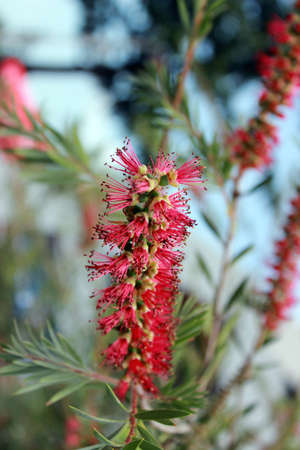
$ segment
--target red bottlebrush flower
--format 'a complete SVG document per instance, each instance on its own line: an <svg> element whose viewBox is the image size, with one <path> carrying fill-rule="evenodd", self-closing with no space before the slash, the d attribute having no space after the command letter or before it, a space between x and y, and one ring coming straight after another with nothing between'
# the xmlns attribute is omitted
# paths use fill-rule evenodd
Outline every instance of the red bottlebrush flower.
<svg viewBox="0 0 300 450"><path fill-rule="evenodd" d="M228 144L231 150L231 158L233 162L238 164L241 172L249 168L259 168L269 165L272 161L272 156L271 154L273 147L278 141L276 129L270 122L270 115L274 115L283 119L284 115L280 109L282 105L290 106L292 103L292 98L299 85L300 79L300 36L298 31L298 27L300 22L300 11L295 12L284 20L276 16L269 24L268 31L271 36L276 42L277 46L270 50L269 54L260 54L258 58L258 69L264 84L264 89L260 97L259 102L260 111L257 116L251 119L244 129L238 129L232 135L228 137Z"/></svg>
<svg viewBox="0 0 300 450"><path fill-rule="evenodd" d="M26 75L26 67L16 58L11 57L3 60L0 64L0 82L1 100L8 108L12 108L15 112L22 125L28 130L32 130L32 125L29 118L26 114L24 107L30 111L33 116L37 115L27 84ZM0 150L7 150L15 148L34 147L42 149L41 144L40 143L36 144L29 138L22 136L0 136ZM0 126L4 127L10 124L10 120L4 108L0 108Z"/></svg>
<svg viewBox="0 0 300 450"><path fill-rule="evenodd" d="M273 277L269 279L270 285L270 289L268 293L269 303L265 317L266 327L272 330L276 328L282 320L286 319L286 314L290 307L295 301L295 283L299 274L297 265L300 254L300 224L299 220L300 214L300 188L297 195L291 202L292 211L289 215L284 230L284 237L275 243L275 262L272 267L274 273Z"/></svg>
<svg viewBox="0 0 300 450"><path fill-rule="evenodd" d="M128 340L125 338L119 338L119 339L109 346L103 353L105 354L106 360L109 364L113 365L120 366L121 364L128 352Z"/></svg>
<svg viewBox="0 0 300 450"><path fill-rule="evenodd" d="M119 398L123 401L125 398L127 393L130 386L129 382L128 382L123 379L121 379L115 390L116 393Z"/></svg>
<svg viewBox="0 0 300 450"><path fill-rule="evenodd" d="M143 167L139 160L134 151L129 140L127 138L122 149L117 149L116 153L116 157L111 159L113 162L118 164L121 168L113 167L117 170L119 170L130 176L138 175L140 169L143 169Z"/></svg>
<svg viewBox="0 0 300 450"><path fill-rule="evenodd" d="M132 199L131 195L127 188L122 185L122 184L115 180L111 179L111 180L103 182L103 186L105 187L107 193L105 201L106 201L110 212L115 212L128 206L131 205Z"/></svg>
<svg viewBox="0 0 300 450"><path fill-rule="evenodd" d="M283 44L287 43L290 41L291 37L288 28L288 24L284 20L277 16L274 16L274 17L270 22L268 25L268 32L278 43Z"/></svg>
<svg viewBox="0 0 300 450"><path fill-rule="evenodd" d="M167 196L167 185L202 183L201 176L202 167L196 157L176 168L174 156L159 154L157 161L150 166L141 164L127 139L122 150L117 150L117 157L111 159L117 163L117 169L124 173L124 183L109 180L103 184L106 191L107 215L117 209L122 209L126 219L118 222L110 221L103 216L95 229L95 236L114 251L114 257L92 251L87 267L91 281L110 273L112 285L93 294L98 299L97 306L99 310L99 327L105 335L113 329L117 329L121 336L103 352L106 362L126 371L116 390L117 395L123 400L132 382L138 384L146 391L155 395L158 391L152 376L167 376L171 365L171 347L174 337L173 303L178 290L178 275L183 257L183 252L174 248L183 244L191 228L195 223L187 214L189 210L185 192L181 191ZM103 313L110 307L113 312L103 318Z"/></svg>
<svg viewBox="0 0 300 450"><path fill-rule="evenodd" d="M105 317L103 317L98 321L99 327L103 332L103 334L107 334L108 333L119 324L121 319L122 313L121 311L118 311L113 314Z"/></svg>
<svg viewBox="0 0 300 450"><path fill-rule="evenodd" d="M177 172L177 183L180 184L191 184L196 183L199 178L199 177L202 172L203 168L203 166L199 165L199 159L195 157L196 158L192 158L184 163L181 167L177 169L176 174Z"/></svg>
<svg viewBox="0 0 300 450"><path fill-rule="evenodd" d="M153 165L153 174L160 175L164 175L170 172L171 170L175 168L174 157L174 155L167 155L163 153L160 152L157 157L155 162Z"/></svg>

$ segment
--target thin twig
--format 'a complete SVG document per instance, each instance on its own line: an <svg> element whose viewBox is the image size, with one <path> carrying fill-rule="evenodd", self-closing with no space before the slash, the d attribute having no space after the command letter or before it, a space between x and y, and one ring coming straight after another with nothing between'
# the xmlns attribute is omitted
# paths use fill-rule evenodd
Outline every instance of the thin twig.
<svg viewBox="0 0 300 450"><path fill-rule="evenodd" d="M190 70L192 65L197 44L199 43L198 31L204 16L204 11L206 7L207 0L204 0L201 7L195 16L192 29L191 36L185 56L183 68L179 76L178 84L172 104L175 110L179 109L182 102L183 97L184 93L184 88L185 80ZM169 129L166 129L163 134L159 147L161 151L165 150L168 140L168 135Z"/></svg>
<svg viewBox="0 0 300 450"><path fill-rule="evenodd" d="M83 369L77 368L63 362L54 361L47 358L38 357L34 355L29 354L25 354L23 358L28 359L34 361L39 361L49 363L57 366L61 368L66 369L72 372L85 377L98 381L114 385L116 385L119 381L118 379L108 376L99 374L99 373L91 371L87 371Z"/></svg>
<svg viewBox="0 0 300 450"><path fill-rule="evenodd" d="M136 422L136 417L138 401L138 394L137 387L135 382L133 382L132 387L131 403L130 422L130 430L127 439L126 438L126 443L130 443L133 437L135 432Z"/></svg>
<svg viewBox="0 0 300 450"><path fill-rule="evenodd" d="M207 414L209 417L213 417L224 403L234 387L239 385L247 378L253 362L253 359L257 351L263 344L265 340L266 335L266 331L262 325L262 327L258 337L256 343L251 352L249 356L245 360L243 365L236 375L217 398L214 403L210 406L209 411Z"/></svg>
<svg viewBox="0 0 300 450"><path fill-rule="evenodd" d="M232 202L228 206L230 222L229 230L224 245L219 278L219 281L216 288L212 306L213 321L212 330L209 337L204 362L206 367L212 359L216 346L218 337L222 323L222 315L220 309L221 296L228 272L229 264L230 246L233 240L235 227L237 205L239 197L238 186L240 175L235 180Z"/></svg>

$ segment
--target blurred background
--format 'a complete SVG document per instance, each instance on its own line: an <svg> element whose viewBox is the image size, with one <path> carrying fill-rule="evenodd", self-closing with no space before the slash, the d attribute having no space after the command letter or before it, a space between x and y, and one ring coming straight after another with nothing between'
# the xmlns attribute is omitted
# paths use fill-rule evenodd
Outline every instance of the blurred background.
<svg viewBox="0 0 300 450"><path fill-rule="evenodd" d="M166 65L174 84L182 67L182 59L187 43L186 33L181 26L175 0L12 0L0 3L0 58L17 57L27 68L27 80L34 105L52 125L62 132L73 123L78 124L79 135L99 175L99 188L94 186L83 189L69 185L55 187L43 182L30 182L16 162L0 154L0 283L1 296L0 341L5 343L12 329L12 318L22 321L27 320L38 330L49 318L56 328L71 337L81 351L93 353L100 338L93 323L96 317L94 302L88 298L92 287L87 283L85 254L95 245L90 242L91 231L101 207L100 182L106 171L104 164L126 136L130 137L138 154L145 161L158 150L161 134L153 119L154 103L143 101L147 94L136 89L137 82L150 63L157 69ZM209 142L226 121L233 127L244 124L256 111L261 84L256 71L257 54L271 45L266 32L267 23L274 14L285 15L292 9L293 0L227 0L227 9L217 17L212 30L196 50L196 62L186 84L188 103L198 129L203 132ZM300 124L300 100L298 96L292 108L285 111L285 120L279 122L281 144L275 149L275 163L270 172L271 180L265 188L242 200L239 211L239 224L234 245L236 250L254 242L257 246L231 274L225 295L249 273L253 285L259 289L268 271L264 268L272 252L272 243L280 234L280 227L286 213L286 203L300 174L300 144L298 131ZM45 408L46 393L40 391L20 397L11 398L10 394L16 390L18 380L4 379L0 381L0 448L4 450L20 450L43 449L63 449L80 447L70 436L76 424L70 419L67 404ZM289 394L300 382L299 342L300 336L300 306L295 306L291 314L291 321L280 327L278 340L270 349L265 361L275 363L273 368L268 370L268 395L272 397ZM196 254L206 255L206 263L213 273L220 260L220 246L201 218L199 199L193 198L192 214L200 223L189 240L182 282L183 292L195 294L200 301L208 301L212 289L199 271ZM209 213L221 230L226 228L226 212L222 197L213 183L208 179L208 192L200 195L201 208ZM243 314L238 338L247 351L255 336L255 315L250 309ZM191 151L190 143L183 131L173 129L170 134L170 150L184 157ZM265 405L253 421L253 426L264 428L266 443L273 430L267 428L269 411ZM224 363L223 378L228 380L241 355L239 348L233 346L229 362ZM242 180L245 189L258 183L263 175L250 170ZM89 430L82 430L81 446L90 444Z"/></svg>

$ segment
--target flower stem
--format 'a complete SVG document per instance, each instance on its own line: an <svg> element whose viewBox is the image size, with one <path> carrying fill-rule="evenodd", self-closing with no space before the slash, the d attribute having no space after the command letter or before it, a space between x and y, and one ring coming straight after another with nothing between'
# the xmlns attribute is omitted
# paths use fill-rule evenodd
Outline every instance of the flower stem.
<svg viewBox="0 0 300 450"><path fill-rule="evenodd" d="M130 443L135 432L136 422L136 417L135 417L137 410L138 398L138 394L136 384L137 383L133 382L132 387L131 409L130 418L130 430L128 436L126 440L126 443Z"/></svg>
<svg viewBox="0 0 300 450"><path fill-rule="evenodd" d="M225 282L229 266L230 245L231 245L234 235L237 205L239 197L238 186L240 175L238 175L234 181L234 189L232 199L228 206L230 224L227 237L224 243L223 253L220 270L219 281L216 287L212 308L213 322L212 329L208 341L204 362L205 366L209 364L213 357L222 323L222 314L220 310L220 305L221 297Z"/></svg>
<svg viewBox="0 0 300 450"><path fill-rule="evenodd" d="M183 97L184 93L184 86L185 80L191 68L193 61L196 48L199 41L199 37L197 36L199 28L203 19L206 6L208 0L204 0L201 7L197 13L194 18L192 30L191 35L188 46L185 56L183 68L180 74L177 87L174 98L172 103L175 110L179 109L182 102ZM166 148L168 140L168 135L169 129L166 129L163 134L161 140L159 147L161 151L164 151Z"/></svg>
<svg viewBox="0 0 300 450"><path fill-rule="evenodd" d="M47 358L40 357L30 354L26 354L23 358L34 361L39 361L52 364L62 369L66 369L69 371L93 380L115 385L117 384L119 380L115 378L106 375L102 375L96 372L90 370L86 370L83 368L77 368L63 362L54 361Z"/></svg>

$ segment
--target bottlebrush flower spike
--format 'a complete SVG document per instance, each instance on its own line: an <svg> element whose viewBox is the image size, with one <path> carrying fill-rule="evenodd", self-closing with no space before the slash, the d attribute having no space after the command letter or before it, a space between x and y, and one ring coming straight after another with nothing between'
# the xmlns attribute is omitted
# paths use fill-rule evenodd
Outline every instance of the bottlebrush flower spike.
<svg viewBox="0 0 300 450"><path fill-rule="evenodd" d="M99 239L110 248L113 254L109 256L95 251L91 253L87 267L92 281L106 274L111 274L112 285L103 290L96 291L93 295L97 300L97 308L99 312L99 327L105 335L113 329L118 331L120 337L104 351L105 362L126 371L116 389L118 396L123 400L131 384L139 384L145 391L155 394L159 391L153 381L153 376L167 376L171 365L171 345L174 339L174 319L172 315L174 299L178 291L178 275L183 257L182 251L174 248L185 243L190 228L196 223L188 215L186 192L182 190L167 196L167 186L183 184L201 183L202 166L196 156L177 168L175 164L175 157L161 153L151 167L141 163L127 139L123 148L118 150L112 160L117 165L116 169L123 172L124 179L122 183L109 179L103 183L103 188L106 192L107 215L119 210L124 211L124 221L113 221L103 216L95 228L95 238Z"/></svg>
<svg viewBox="0 0 300 450"><path fill-rule="evenodd" d="M290 106L292 98L300 83L300 11L299 2L296 2L295 11L284 20L275 16L268 26L268 32L275 41L277 45L273 47L269 54L260 54L258 62L258 68L264 85L264 89L259 101L260 110L258 115L250 120L246 127L237 129L228 139L228 143L231 149L231 157L232 161L240 166L241 172L248 168L258 168L269 165L272 161L272 157L271 153L274 145L278 142L277 131L276 127L270 123L270 115L274 115L282 118L284 116L280 109L282 105Z"/></svg>
<svg viewBox="0 0 300 450"><path fill-rule="evenodd" d="M288 217L287 222L284 228L284 237L276 242L275 247L275 254L276 260L272 267L275 275L269 280L271 283L270 289L268 294L269 304L265 317L266 325L268 329L276 329L281 320L286 319L286 312L295 302L295 283L299 274L298 265L300 253L300 187L296 196L291 202L292 211Z"/></svg>

